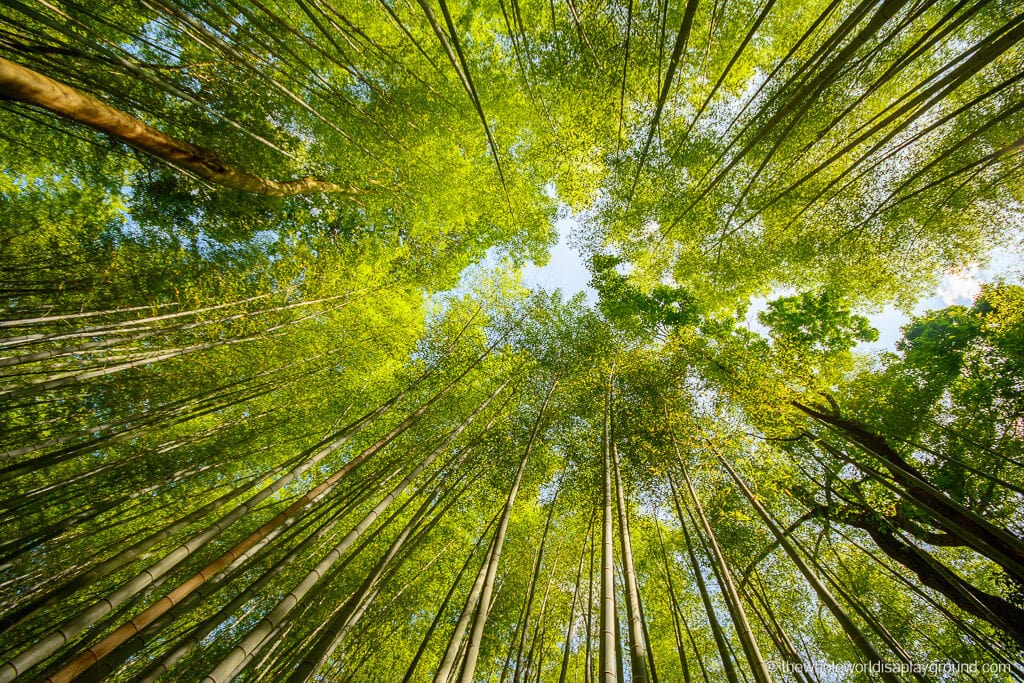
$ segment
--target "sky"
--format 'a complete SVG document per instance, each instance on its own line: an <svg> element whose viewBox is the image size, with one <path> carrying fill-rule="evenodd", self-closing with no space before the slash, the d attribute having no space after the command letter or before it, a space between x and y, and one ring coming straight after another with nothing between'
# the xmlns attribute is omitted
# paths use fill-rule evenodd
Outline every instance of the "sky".
<svg viewBox="0 0 1024 683"><path fill-rule="evenodd" d="M579 252L569 244L567 238L578 226L577 220L571 216L564 216L555 222L559 242L552 248L550 261L543 268L530 263L523 268L522 281L526 287L549 290L561 289L563 296L568 298L581 291L585 293L589 304L596 304L596 292L588 285L590 274ZM958 273L945 273L932 295L919 301L913 312L914 316L951 305L970 305L984 283L992 281L1002 276L1020 276L1022 265L1018 256L1008 249L998 248L992 251L990 263L984 268L974 266ZM880 312L865 315L880 333L877 342L860 344L855 350L867 352L895 350L895 344L901 337L901 327L911 320L909 316L889 305ZM753 298L747 316L747 324L750 329L766 335L766 330L757 320L757 314L766 309L768 300L793 292L777 292L768 297Z"/></svg>
<svg viewBox="0 0 1024 683"><path fill-rule="evenodd" d="M952 305L962 305L969 306L980 291L981 285L1003 277L1012 278L1020 278L1022 265L1018 256L1008 249L998 248L991 253L990 263L984 268L974 266L958 273L948 272L944 274L932 296L920 300L912 313L919 315L927 311L943 308ZM895 344L901 337L901 327L911 319L893 306L888 306L880 313L867 316L872 325L879 331L879 340L873 343L858 345L857 350L867 351L894 350Z"/></svg>
<svg viewBox="0 0 1024 683"><path fill-rule="evenodd" d="M558 234L558 242L551 250L550 260L546 266L539 267L530 262L523 268L522 283L529 288L539 288L547 290L561 289L565 299L569 299L578 292L585 292L588 304L596 304L597 292L588 285L591 275L578 250L568 244L568 235L578 228L578 221L570 215L561 217L554 223Z"/></svg>

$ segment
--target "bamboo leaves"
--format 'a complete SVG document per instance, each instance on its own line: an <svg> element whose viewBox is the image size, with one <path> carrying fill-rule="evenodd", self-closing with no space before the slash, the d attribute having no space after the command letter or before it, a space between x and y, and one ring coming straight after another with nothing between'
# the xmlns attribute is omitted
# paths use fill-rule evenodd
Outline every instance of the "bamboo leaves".
<svg viewBox="0 0 1024 683"><path fill-rule="evenodd" d="M1024 16L1012 3L843 0L515 1L150 0L100 11L81 1L9 0L0 11L0 86L9 96L0 109L0 596L0 680L363 680L561 682L772 680L781 661L804 683L817 662L907 666L936 660L994 664L1018 680L1024 586L1021 288L986 284L974 302L915 318L894 351L865 358L856 345L877 337L861 314L894 301L907 309L945 270L970 266L990 246L1018 239ZM518 268L543 254L573 211L571 243L590 264L599 303L524 288ZM348 186L271 179L344 178Z"/></svg>

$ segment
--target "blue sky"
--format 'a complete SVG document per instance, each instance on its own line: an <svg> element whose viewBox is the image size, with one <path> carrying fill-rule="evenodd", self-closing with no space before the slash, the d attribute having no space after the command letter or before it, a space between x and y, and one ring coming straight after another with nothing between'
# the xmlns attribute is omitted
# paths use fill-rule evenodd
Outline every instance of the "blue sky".
<svg viewBox="0 0 1024 683"><path fill-rule="evenodd" d="M550 262L541 268L531 263L523 267L522 280L524 286L548 290L561 289L564 297L568 298L580 291L586 293L588 304L596 303L596 292L588 286L590 274L579 252L569 244L568 235L577 229L578 223L572 216L559 218L555 226L558 233L558 243L552 248ZM983 283L1002 277L1019 280L1023 266L1018 256L1008 249L998 248L992 251L990 264L984 268L975 266L958 273L946 273L932 295L919 301L913 312L917 314L955 304L970 305ZM892 306L887 306L880 312L866 315L880 334L877 342L859 345L857 350L868 351L894 350L896 341L901 337L901 327L909 321L910 317ZM768 300L787 293L781 292L768 297L753 298L747 317L748 327L763 333L764 329L757 321L757 313L765 310Z"/></svg>
<svg viewBox="0 0 1024 683"><path fill-rule="evenodd" d="M568 243L568 237L578 226L577 220L569 215L558 219L555 224L558 235L558 242L551 250L550 262L542 268L530 263L523 268L522 277L523 284L528 287L549 290L560 289L566 299L581 291L586 294L588 304L596 304L597 292L587 285L591 276L579 252Z"/></svg>

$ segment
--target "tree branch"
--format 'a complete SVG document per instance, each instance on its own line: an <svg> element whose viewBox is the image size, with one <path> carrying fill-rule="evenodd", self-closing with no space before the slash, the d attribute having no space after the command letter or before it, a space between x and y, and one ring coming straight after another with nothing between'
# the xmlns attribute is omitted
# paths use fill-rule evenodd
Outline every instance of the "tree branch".
<svg viewBox="0 0 1024 683"><path fill-rule="evenodd" d="M31 104L115 138L149 155L195 174L220 186L273 197L282 197L312 193L359 194L358 189L327 182L308 177L290 181L274 181L255 176L233 168L220 160L214 152L170 136L125 113L71 87L8 60L0 58L0 97Z"/></svg>

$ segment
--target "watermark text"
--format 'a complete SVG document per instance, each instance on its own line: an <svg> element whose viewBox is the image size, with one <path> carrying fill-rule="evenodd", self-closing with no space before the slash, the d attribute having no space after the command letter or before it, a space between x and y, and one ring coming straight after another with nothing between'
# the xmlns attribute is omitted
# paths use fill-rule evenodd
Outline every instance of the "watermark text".
<svg viewBox="0 0 1024 683"><path fill-rule="evenodd" d="M916 662L841 662L819 661L797 662L771 660L767 662L769 671L782 674L807 673L829 679L841 679L856 674L918 674L934 676L1011 674L1011 667L1008 663L988 662L963 662L948 660Z"/></svg>

